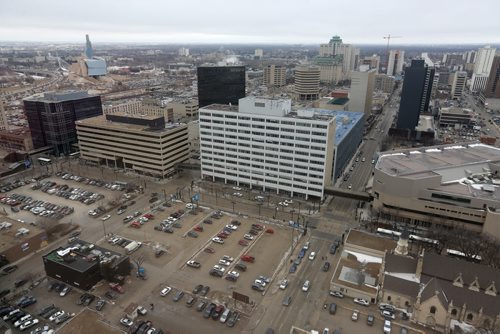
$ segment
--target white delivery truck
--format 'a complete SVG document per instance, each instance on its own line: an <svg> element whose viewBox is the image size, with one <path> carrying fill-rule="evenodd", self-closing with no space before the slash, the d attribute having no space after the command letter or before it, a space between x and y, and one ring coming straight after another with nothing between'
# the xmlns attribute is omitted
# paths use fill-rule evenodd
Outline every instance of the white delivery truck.
<svg viewBox="0 0 500 334"><path fill-rule="evenodd" d="M142 244L141 242L133 241L132 242L128 244L125 248L125 249L128 255L134 252L139 248L140 248Z"/></svg>

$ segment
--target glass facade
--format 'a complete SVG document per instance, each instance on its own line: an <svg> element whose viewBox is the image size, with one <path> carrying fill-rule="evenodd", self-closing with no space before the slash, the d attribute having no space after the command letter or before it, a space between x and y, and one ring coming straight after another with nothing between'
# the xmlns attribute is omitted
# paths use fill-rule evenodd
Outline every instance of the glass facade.
<svg viewBox="0 0 500 334"><path fill-rule="evenodd" d="M212 104L230 104L237 105L239 99L245 97L245 66L225 66L223 67L198 67L197 71L198 81L198 90L199 106L200 108Z"/></svg>

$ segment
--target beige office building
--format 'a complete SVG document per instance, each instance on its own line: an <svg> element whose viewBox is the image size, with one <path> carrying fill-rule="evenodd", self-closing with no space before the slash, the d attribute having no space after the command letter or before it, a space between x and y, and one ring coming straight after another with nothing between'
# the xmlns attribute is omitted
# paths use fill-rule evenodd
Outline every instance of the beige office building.
<svg viewBox="0 0 500 334"><path fill-rule="evenodd" d="M452 95L452 99L460 99L465 89L467 78L467 72L463 71L458 71L454 73L453 78L451 94Z"/></svg>
<svg viewBox="0 0 500 334"><path fill-rule="evenodd" d="M140 174L163 178L175 172L175 165L189 159L188 128L186 124L178 124L166 125L163 116L145 116L139 117L121 113L114 113L77 121L76 126L81 158L99 165L105 165L109 167L130 170Z"/></svg>
<svg viewBox="0 0 500 334"><path fill-rule="evenodd" d="M286 85L286 67L282 65L269 65L264 67L263 78L263 82L265 86L272 87L281 87Z"/></svg>
<svg viewBox="0 0 500 334"><path fill-rule="evenodd" d="M198 119L198 111L199 107L198 105L198 101L188 100L183 100L181 101L174 101L167 103L166 108L173 111L173 120L176 122L186 122L194 119Z"/></svg>
<svg viewBox="0 0 500 334"><path fill-rule="evenodd" d="M438 225L454 226L458 224L470 230L488 234L500 239L500 149L495 147L477 143L479 144L458 144L393 151L381 153L374 170L373 191L373 209L380 214L381 218L393 222L409 224L413 230L419 230L424 233L433 226Z"/></svg>
<svg viewBox="0 0 500 334"><path fill-rule="evenodd" d="M320 73L319 67L315 66L299 66L295 68L295 84L294 88L296 99L301 100L314 100L318 99L319 95Z"/></svg>
<svg viewBox="0 0 500 334"><path fill-rule="evenodd" d="M351 71L351 86L349 92L349 111L353 111L364 112L366 116L370 115L372 107L373 94L375 83L375 78L376 70L371 70L367 71Z"/></svg>

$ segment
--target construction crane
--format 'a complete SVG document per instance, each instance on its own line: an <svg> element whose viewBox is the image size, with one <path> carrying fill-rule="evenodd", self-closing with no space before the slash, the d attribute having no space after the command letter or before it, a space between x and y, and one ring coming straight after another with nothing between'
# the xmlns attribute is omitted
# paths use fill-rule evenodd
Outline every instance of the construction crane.
<svg viewBox="0 0 500 334"><path fill-rule="evenodd" d="M386 36L382 36L384 37L382 38L387 40L386 55L386 60L385 67L387 71L389 59L389 52L390 40L393 38L402 38L402 36L392 36L389 34Z"/></svg>

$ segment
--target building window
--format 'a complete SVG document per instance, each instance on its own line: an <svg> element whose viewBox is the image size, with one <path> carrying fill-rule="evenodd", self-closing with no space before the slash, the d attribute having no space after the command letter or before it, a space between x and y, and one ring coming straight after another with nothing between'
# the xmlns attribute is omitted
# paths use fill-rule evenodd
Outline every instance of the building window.
<svg viewBox="0 0 500 334"><path fill-rule="evenodd" d="M473 319L473 315L474 314L470 313L468 314L466 320L467 318L467 321L471 322Z"/></svg>
<svg viewBox="0 0 500 334"><path fill-rule="evenodd" d="M389 301L391 301L391 296L387 296L387 301L391 302Z"/></svg>
<svg viewBox="0 0 500 334"><path fill-rule="evenodd" d="M431 306L430 311L431 314L435 315L436 314L436 310L437 310L435 306Z"/></svg>
<svg viewBox="0 0 500 334"><path fill-rule="evenodd" d="M457 314L457 309L452 309L451 314L452 316L456 316Z"/></svg>

